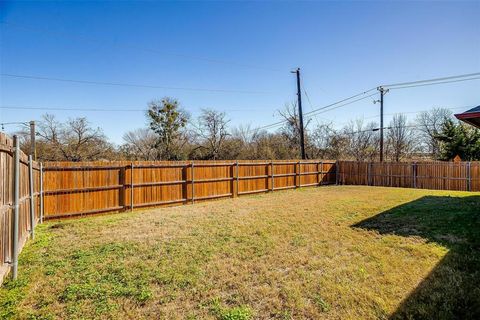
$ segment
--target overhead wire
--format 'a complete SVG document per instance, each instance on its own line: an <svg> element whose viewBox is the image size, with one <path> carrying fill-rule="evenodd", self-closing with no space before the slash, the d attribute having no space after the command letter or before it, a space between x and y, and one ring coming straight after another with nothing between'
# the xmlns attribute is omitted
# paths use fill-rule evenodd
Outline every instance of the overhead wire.
<svg viewBox="0 0 480 320"><path fill-rule="evenodd" d="M308 93L306 90L307 89L302 88L304 89L302 89L307 99L307 101L311 109L313 110L314 108ZM324 120L332 122L331 121L333 120L329 119L323 117L319 117ZM319 125L318 117L316 116L315 115L315 119L318 125Z"/></svg>
<svg viewBox="0 0 480 320"><path fill-rule="evenodd" d="M0 109L21 110L35 110L58 111L74 111L97 112L145 112L148 107L135 109L109 108L86 108L64 107L52 107L30 106L0 106ZM237 112L254 111L259 109L222 109L212 108L216 110L223 112Z"/></svg>
<svg viewBox="0 0 480 320"><path fill-rule="evenodd" d="M390 126L382 128L385 130L388 130L402 128L413 128L428 127L432 127L435 125L407 125L403 126ZM371 129L358 130L358 131L343 132L341 133L346 134L350 135L351 134L355 134L367 132L376 132L380 130L380 128L369 128Z"/></svg>
<svg viewBox="0 0 480 320"><path fill-rule="evenodd" d="M407 82L388 84L373 88L328 105L313 110L304 114L304 116L311 116L316 115L330 111L353 103L361 100L369 98L377 94L376 93L365 97L351 101L343 105L335 106L341 103L366 94L381 87L391 89L399 89L410 88L420 86L434 85L441 84L458 82L469 81L473 80L480 79L480 72L477 73L474 73L429 79ZM287 120L277 122L257 128L257 130L269 129L283 124L287 122ZM324 110L324 112L319 112Z"/></svg>
<svg viewBox="0 0 480 320"><path fill-rule="evenodd" d="M391 90L394 90L408 88L420 87L427 86L442 84L452 83L461 82L467 81L476 80L480 79L480 77L474 77L470 78L462 79L446 81L427 83L417 84L411 85L407 85L395 87L385 87Z"/></svg>
<svg viewBox="0 0 480 320"><path fill-rule="evenodd" d="M431 110L436 107L432 107L431 109L425 110L412 111L404 112L388 113L384 113L384 116L390 116L398 114L416 114L424 112L427 112ZM466 106L462 107L438 107L442 109L455 110L465 109L472 108L472 106ZM372 119L380 117L380 115L373 115L375 116L362 117L359 119L365 120ZM348 124L351 120L349 121L343 122L336 124L339 125L343 125Z"/></svg>
<svg viewBox="0 0 480 320"><path fill-rule="evenodd" d="M146 48L130 44L120 44L111 42L109 45L116 48L121 47L153 53L162 55L171 56L192 60L203 61L208 63L228 65L245 68L279 72L284 72L284 70L262 66L248 64L232 61L226 61L218 59L202 57L187 54L170 52L158 50L150 48ZM32 32L56 36L68 39L80 39L105 46L105 41L95 40L89 37L82 35L63 34L57 31L54 31L43 28L35 27L35 28L6 21L2 21L1 24L12 26L15 28L26 30Z"/></svg>
<svg viewBox="0 0 480 320"><path fill-rule="evenodd" d="M419 84L430 82L435 82L454 79L470 77L476 76L480 76L480 72L475 72L477 73L464 74L460 75L456 75L444 77L428 79L413 81L408 82L396 83L391 84L381 85L381 87L388 88L388 87L401 86Z"/></svg>
<svg viewBox="0 0 480 320"><path fill-rule="evenodd" d="M81 80L60 78L41 76L25 75L6 73L0 73L0 76L6 77L27 79L40 80L55 81L62 82L77 83L93 85L101 85L114 86L131 87L157 89L177 90L194 91L214 92L229 93L257 94L265 94L270 92L254 91L240 90L218 89L199 88L187 87L160 86L156 85L137 84L116 82L106 82L86 80Z"/></svg>
<svg viewBox="0 0 480 320"><path fill-rule="evenodd" d="M373 88L365 91L361 93L353 95L349 97L327 105L313 110L304 114L304 116L310 117L316 115L323 113L354 103L371 97L377 93L373 94L348 102L347 101L365 94L372 91L377 88ZM255 128L255 130L263 130L272 128L283 124L287 122L287 120L283 120L271 124ZM340 104L344 102L347 103Z"/></svg>

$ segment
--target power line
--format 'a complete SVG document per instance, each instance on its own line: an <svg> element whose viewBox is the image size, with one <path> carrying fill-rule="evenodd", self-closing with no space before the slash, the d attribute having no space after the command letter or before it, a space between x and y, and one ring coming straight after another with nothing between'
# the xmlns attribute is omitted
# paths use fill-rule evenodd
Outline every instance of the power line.
<svg viewBox="0 0 480 320"><path fill-rule="evenodd" d="M377 94L375 93L364 97L356 99L347 103L332 107L327 110L325 110L328 106L321 108L311 112L306 113L305 115L310 116L316 115L328 112L332 110L336 109L352 104L356 102L370 98L375 95Z"/></svg>
<svg viewBox="0 0 480 320"><path fill-rule="evenodd" d="M317 109L311 111L304 114L306 116L312 117L312 116L327 112L347 105L366 99L371 97L376 94L376 93L342 104L340 103L347 101L365 94L374 90L377 88L373 88L358 94L353 95L349 97L338 101ZM255 129L260 130L269 129L283 124L287 122L287 120L283 120L278 122L263 126Z"/></svg>
<svg viewBox="0 0 480 320"><path fill-rule="evenodd" d="M414 129L422 127L434 127L434 125L406 125L404 126L392 126L384 127L384 129L389 129L389 130L393 129L404 128L414 128ZM369 132L375 132L380 130L380 128L369 128L371 129L358 130L360 131L343 132L341 133L349 135L354 134Z"/></svg>
<svg viewBox="0 0 480 320"><path fill-rule="evenodd" d="M148 52L157 54L177 57L185 59L202 61L204 62L225 65L230 65L238 67L271 71L280 72L284 72L284 70L279 69L253 65L236 62L196 56L179 53L167 52L133 45L129 44L124 44L110 43L110 46L115 47L123 47L132 49L136 50L140 50ZM49 29L35 27L35 28L4 21L0 23L36 33L40 33L57 36L70 40L73 38L85 40L89 42L99 44L105 47L105 42L81 35L77 35L73 36L70 34L66 35L57 31L47 30Z"/></svg>
<svg viewBox="0 0 480 320"><path fill-rule="evenodd" d="M303 91L306 97L310 107L312 110L312 112L314 108L310 98L306 90L306 89L303 88ZM332 122L332 120L331 119L323 118L325 117L320 117L321 119ZM318 119L316 116L315 119L318 125Z"/></svg>
<svg viewBox="0 0 480 320"><path fill-rule="evenodd" d="M438 78L427 79L423 80L414 81L399 83L389 84L385 85L381 85L381 87L387 88L388 87L401 86L417 84L425 83L430 82L434 82L448 80L462 78L477 76L480 76L480 72L476 72L478 73L473 73L460 75L456 75Z"/></svg>
<svg viewBox="0 0 480 320"><path fill-rule="evenodd" d="M405 112L389 113L383 114L386 116L390 116L398 114L417 114L423 112L427 112L431 110L436 107L432 107L431 109L415 111ZM468 109L474 107L472 106L466 106L462 107L439 107L443 109L453 110ZM379 115L375 115L373 116L363 117L359 119L365 120L377 118L379 117ZM343 122L336 124L339 125L343 125L348 124L351 120L349 121Z"/></svg>
<svg viewBox="0 0 480 320"><path fill-rule="evenodd" d="M0 106L0 109L21 110L35 110L58 111L77 111L100 112L145 112L148 108L129 109L97 108L86 108L64 107L52 107L30 106ZM224 109L220 110L213 108L215 110L226 112L238 112L253 111L257 111L262 108L252 109Z"/></svg>
<svg viewBox="0 0 480 320"><path fill-rule="evenodd" d="M0 73L0 76L6 77L27 79L40 80L54 81L95 85L119 86L126 87L135 87L140 88L161 89L176 90L195 91L214 92L229 93L256 94L266 94L270 92L238 90L219 89L197 88L181 87L159 86L155 85L135 84L130 83L110 82L105 82L85 80L80 80L59 78L40 76L24 75L4 73Z"/></svg>
<svg viewBox="0 0 480 320"><path fill-rule="evenodd" d="M148 109L115 109L93 108L79 108L57 107L44 107L24 106L0 106L0 109L23 110L34 110L57 111L77 111L100 112L144 112Z"/></svg>
<svg viewBox="0 0 480 320"><path fill-rule="evenodd" d="M460 82L475 80L480 79L480 77L471 77L473 78L462 79L446 81L436 82L431 83L427 83L412 85L408 85L390 88L388 89L392 90L408 88L418 87L435 85Z"/></svg>
<svg viewBox="0 0 480 320"><path fill-rule="evenodd" d="M358 101L366 99L376 94L376 93L368 96L351 101L345 104L340 105L320 113L330 112L329 111L351 104L352 104ZM257 130L269 129L283 124L287 122L287 120L283 120L272 124L257 128ZM419 110L421 111L409 112L393 113L385 114L385 115L406 114L414 114L424 112L430 110ZM460 107L444 108L447 109L451 110L462 109L466 109L472 107L470 106L466 106L464 107ZM378 117L378 115L370 117L366 118L362 118L365 119L370 119ZM311 117L317 115L315 114L308 114L310 120ZM346 124L349 122L342 122L344 123L339 123L342 124Z"/></svg>
<svg viewBox="0 0 480 320"><path fill-rule="evenodd" d="M353 95L349 97L333 103L313 110L307 113L304 114L306 115L310 115L318 112L341 103L352 99L366 94L374 90L376 90L376 88L373 88L366 91ZM368 96L370 97L374 95L375 94ZM360 99L361 100L365 98Z"/></svg>
<svg viewBox="0 0 480 320"><path fill-rule="evenodd" d="M425 80L416 81L408 83L402 83L380 86L383 87L389 87L399 85L397 86L403 85L401 87L391 88L392 89L398 89L419 86L431 85L464 81L480 79L480 77L477 77L465 79L458 79L464 77L471 77L476 75L480 75L480 73L473 73L471 74L461 75ZM309 116L313 116L333 110L356 102L362 100L369 98L377 94L376 93L354 100L342 105L336 106L338 104L351 99L369 93L377 88L373 88L363 92L344 99L323 107L316 109L304 114L304 115ZM258 130L269 129L283 124L287 122L287 120L283 120L275 123L258 128ZM426 83L432 81L438 81L440 80L447 80L445 81L438 82L432 83ZM457 78L457 80L448 80L449 79L453 79ZM458 107L459 110L462 107ZM336 107L329 108L333 106Z"/></svg>

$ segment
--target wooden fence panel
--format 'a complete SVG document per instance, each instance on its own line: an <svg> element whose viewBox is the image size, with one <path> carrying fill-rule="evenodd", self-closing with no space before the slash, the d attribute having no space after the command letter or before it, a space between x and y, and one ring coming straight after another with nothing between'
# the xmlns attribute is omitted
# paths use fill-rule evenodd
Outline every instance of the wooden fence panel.
<svg viewBox="0 0 480 320"><path fill-rule="evenodd" d="M339 161L337 164L339 172L339 184L366 185L396 187L429 189L444 190L473 191L480 191L480 162L388 162L378 163L346 161Z"/></svg>
<svg viewBox="0 0 480 320"><path fill-rule="evenodd" d="M239 182L238 193L239 195L252 193L265 192L271 189L270 172L270 164L265 162L261 163L254 163L256 162L249 163L243 162L239 162Z"/></svg>
<svg viewBox="0 0 480 320"><path fill-rule="evenodd" d="M294 161L295 162L273 162L273 181L274 183L273 190L280 190L285 189L294 188L298 186L298 176L299 168L298 162Z"/></svg>
<svg viewBox="0 0 480 320"><path fill-rule="evenodd" d="M162 205L183 204L211 199L300 187L335 183L335 161L301 161L295 160L258 161L191 161L169 162L99 162L73 163L57 162L45 164L44 189L45 207L45 218L52 218L124 210L141 207Z"/></svg>
<svg viewBox="0 0 480 320"><path fill-rule="evenodd" d="M470 184L471 186L470 191L480 191L480 162L472 162L470 168Z"/></svg>
<svg viewBox="0 0 480 320"><path fill-rule="evenodd" d="M336 162L323 162L323 160L320 164L321 171L320 176L320 184L322 185L335 184L337 179L337 169Z"/></svg>

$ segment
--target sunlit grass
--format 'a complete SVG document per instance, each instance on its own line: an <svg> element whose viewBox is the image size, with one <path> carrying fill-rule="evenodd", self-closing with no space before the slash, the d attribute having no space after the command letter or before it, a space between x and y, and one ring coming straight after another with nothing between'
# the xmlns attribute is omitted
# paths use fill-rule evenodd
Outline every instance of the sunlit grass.
<svg viewBox="0 0 480 320"><path fill-rule="evenodd" d="M201 203L190 206L164 208L70 220L48 222L38 227L35 240L28 243L21 255L18 281L6 282L0 292L0 318L65 319L113 318L218 319L293 319L306 318L377 319L415 315L415 306L428 312L442 298L452 305L443 306L445 317L463 307L449 296L464 288L465 282L478 283L479 274L469 268L461 269L457 265L473 265L479 261L478 236L472 230L480 230L479 221L471 213L480 207L480 194L468 193L361 187L323 187L303 189ZM452 288L440 290L432 301L415 298L415 289L431 283L433 271L435 288L447 282ZM434 214L439 202L443 209L443 218ZM462 292L475 304L474 292ZM436 201L425 200L426 195L436 195ZM464 255L462 250L468 250L468 257Z"/></svg>

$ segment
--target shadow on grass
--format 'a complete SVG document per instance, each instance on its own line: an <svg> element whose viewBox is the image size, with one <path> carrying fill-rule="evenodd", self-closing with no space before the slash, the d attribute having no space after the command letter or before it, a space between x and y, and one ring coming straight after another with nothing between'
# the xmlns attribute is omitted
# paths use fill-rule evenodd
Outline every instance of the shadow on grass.
<svg viewBox="0 0 480 320"><path fill-rule="evenodd" d="M450 250L426 278L401 304L389 319L480 319L480 196L455 197L441 196L425 196L409 203L396 207L356 224L352 227L378 231L381 234L393 234L403 236L418 236L446 247Z"/></svg>

